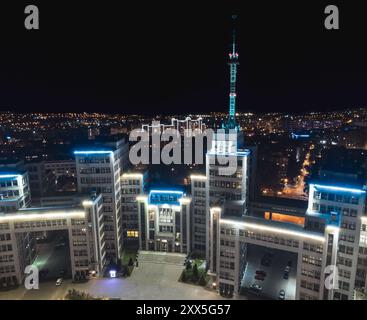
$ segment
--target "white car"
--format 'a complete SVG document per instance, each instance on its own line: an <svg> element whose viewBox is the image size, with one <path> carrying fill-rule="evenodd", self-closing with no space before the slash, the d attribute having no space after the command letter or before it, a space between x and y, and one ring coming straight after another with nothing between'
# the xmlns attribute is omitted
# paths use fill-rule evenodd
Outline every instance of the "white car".
<svg viewBox="0 0 367 320"><path fill-rule="evenodd" d="M252 284L250 287L251 290L257 292L261 292L262 290L262 286L261 286L257 284Z"/></svg>
<svg viewBox="0 0 367 320"><path fill-rule="evenodd" d="M281 300L285 300L285 292L283 289L279 291L279 294L278 299Z"/></svg>
<svg viewBox="0 0 367 320"><path fill-rule="evenodd" d="M60 286L62 284L63 280L63 278L58 278L56 282L56 286Z"/></svg>

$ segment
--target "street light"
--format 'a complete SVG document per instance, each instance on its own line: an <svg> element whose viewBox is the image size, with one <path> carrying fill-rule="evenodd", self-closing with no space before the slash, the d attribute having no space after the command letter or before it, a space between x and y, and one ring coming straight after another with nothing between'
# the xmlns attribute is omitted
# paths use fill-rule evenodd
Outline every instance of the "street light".
<svg viewBox="0 0 367 320"><path fill-rule="evenodd" d="M115 270L111 270L109 271L110 277L111 278L116 278L116 271Z"/></svg>

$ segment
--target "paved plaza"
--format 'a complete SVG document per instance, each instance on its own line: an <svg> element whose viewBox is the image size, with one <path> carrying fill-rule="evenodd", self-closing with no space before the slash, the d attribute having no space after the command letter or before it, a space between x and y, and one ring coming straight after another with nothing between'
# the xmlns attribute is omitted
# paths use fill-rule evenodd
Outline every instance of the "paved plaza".
<svg viewBox="0 0 367 320"><path fill-rule="evenodd" d="M94 296L128 300L143 300L147 299L158 300L166 300L170 299L179 300L197 300L208 299L212 300L225 299L219 295L214 291L206 289L202 287L178 282L178 280L183 269L183 256L164 254L160 257L154 253L145 254L140 252L139 259L139 267L134 269L132 274L129 278L101 279L94 279L82 284L74 284L69 280L65 281L60 287L56 287L54 282L40 283L40 289L28 291L22 288L5 292L0 292L0 299L62 299L69 289L73 288L89 293Z"/></svg>

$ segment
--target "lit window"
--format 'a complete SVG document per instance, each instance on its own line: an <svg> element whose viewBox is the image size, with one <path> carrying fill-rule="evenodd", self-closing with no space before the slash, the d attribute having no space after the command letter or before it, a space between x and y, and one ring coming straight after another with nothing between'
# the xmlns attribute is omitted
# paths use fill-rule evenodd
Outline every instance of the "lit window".
<svg viewBox="0 0 367 320"><path fill-rule="evenodd" d="M138 235L138 231L127 231L127 237L134 238L138 238L139 234Z"/></svg>

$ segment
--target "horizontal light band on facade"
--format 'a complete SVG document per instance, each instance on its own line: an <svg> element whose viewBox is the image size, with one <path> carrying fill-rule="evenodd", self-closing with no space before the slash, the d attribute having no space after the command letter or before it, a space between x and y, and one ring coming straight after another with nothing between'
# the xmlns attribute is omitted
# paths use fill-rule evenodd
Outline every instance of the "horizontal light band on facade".
<svg viewBox="0 0 367 320"><path fill-rule="evenodd" d="M143 174L137 173L125 173L121 176L124 178L142 178L143 176Z"/></svg>
<svg viewBox="0 0 367 320"><path fill-rule="evenodd" d="M206 154L209 155L213 155L229 157L234 156L238 156L245 157L250 155L250 152L226 152L214 151L210 151Z"/></svg>
<svg viewBox="0 0 367 320"><path fill-rule="evenodd" d="M152 190L151 189L150 194L153 193L169 194L176 194L183 195L183 192L182 191L166 190Z"/></svg>
<svg viewBox="0 0 367 320"><path fill-rule="evenodd" d="M316 188L327 189L335 191L341 191L355 193L360 193L358 194L366 193L366 191L364 190L352 188L341 187L335 186L328 186L316 184L311 184L311 186L314 186Z"/></svg>
<svg viewBox="0 0 367 320"><path fill-rule="evenodd" d="M190 175L190 178L193 180L206 180L206 176L200 175Z"/></svg>
<svg viewBox="0 0 367 320"><path fill-rule="evenodd" d="M137 196L136 199L138 201L146 201L147 200L147 196Z"/></svg>
<svg viewBox="0 0 367 320"><path fill-rule="evenodd" d="M23 176L19 174L0 174L0 179L3 178L17 178Z"/></svg>
<svg viewBox="0 0 367 320"><path fill-rule="evenodd" d="M272 232L282 234L293 236L296 236L302 238L310 239L322 242L326 241L324 240L326 239L322 236L312 235L304 232L298 231L287 230L279 228L262 225L254 223L241 222L232 220L225 219L221 219L220 222L223 223L234 224L238 226L241 226L256 229L256 230Z"/></svg>
<svg viewBox="0 0 367 320"><path fill-rule="evenodd" d="M62 213L48 213L28 214L24 214L20 213L9 215L0 216L0 222L17 221L30 221L48 219L55 219L76 218L84 218L85 216L85 212L83 211L72 211L74 212Z"/></svg>
<svg viewBox="0 0 367 320"><path fill-rule="evenodd" d="M23 195L21 196L19 196L7 198L0 199L0 203L5 202L18 202L22 197L23 199Z"/></svg>
<svg viewBox="0 0 367 320"><path fill-rule="evenodd" d="M339 232L340 228L336 226L331 225L327 225L326 228L326 230L330 230L335 232Z"/></svg>
<svg viewBox="0 0 367 320"><path fill-rule="evenodd" d="M188 204L192 201L190 199L186 198L182 198L180 199L179 200L180 204Z"/></svg>
<svg viewBox="0 0 367 320"><path fill-rule="evenodd" d="M81 155L85 154L85 155L102 154L111 154L114 152L112 151L103 151L99 150L101 151L74 151L74 154L77 155Z"/></svg>
<svg viewBox="0 0 367 320"><path fill-rule="evenodd" d="M89 200L86 200L82 202L82 205L85 206L92 206L93 204L93 202Z"/></svg>

